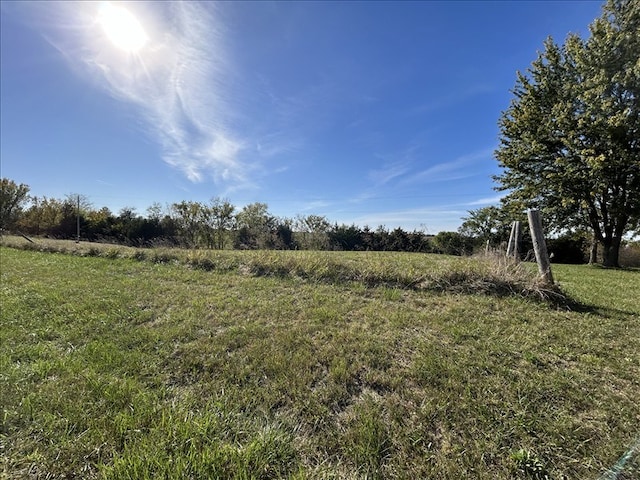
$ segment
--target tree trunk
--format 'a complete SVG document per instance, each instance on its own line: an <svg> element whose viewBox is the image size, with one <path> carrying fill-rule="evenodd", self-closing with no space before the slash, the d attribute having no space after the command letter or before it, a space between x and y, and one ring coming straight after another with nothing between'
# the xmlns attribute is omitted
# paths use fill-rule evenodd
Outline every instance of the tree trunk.
<svg viewBox="0 0 640 480"><path fill-rule="evenodd" d="M616 237L609 239L605 239L603 246L603 266L608 267L619 267L619 261L618 261L621 238Z"/></svg>
<svg viewBox="0 0 640 480"><path fill-rule="evenodd" d="M591 246L589 260L589 264L592 265L596 264L598 261L598 242L596 238L594 237L592 241Z"/></svg>

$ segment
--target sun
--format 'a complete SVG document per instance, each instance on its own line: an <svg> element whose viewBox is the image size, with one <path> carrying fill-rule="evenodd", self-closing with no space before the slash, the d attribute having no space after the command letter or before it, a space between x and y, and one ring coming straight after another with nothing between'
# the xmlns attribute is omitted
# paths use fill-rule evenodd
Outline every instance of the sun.
<svg viewBox="0 0 640 480"><path fill-rule="evenodd" d="M142 47L146 44L149 38L144 29L136 17L128 10L121 6L116 6L106 1L101 7L98 16L98 22L102 27L105 33L109 39L115 46L128 53L134 54L139 52Z"/></svg>

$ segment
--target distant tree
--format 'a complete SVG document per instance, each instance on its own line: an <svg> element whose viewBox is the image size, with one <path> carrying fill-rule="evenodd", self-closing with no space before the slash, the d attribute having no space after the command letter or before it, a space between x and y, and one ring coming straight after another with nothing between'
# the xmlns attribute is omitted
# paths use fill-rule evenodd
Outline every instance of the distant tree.
<svg viewBox="0 0 640 480"><path fill-rule="evenodd" d="M440 232L432 239L434 250L438 253L450 255L456 255L458 256L471 254L473 250L473 239L457 232Z"/></svg>
<svg viewBox="0 0 640 480"><path fill-rule="evenodd" d="M376 229L373 234L373 249L377 251L388 251L391 249L390 244L390 234L387 228L383 225L379 225Z"/></svg>
<svg viewBox="0 0 640 480"><path fill-rule="evenodd" d="M587 236L583 232L569 233L553 238L546 239L547 249L552 256L552 261L557 263L570 264L580 264L585 263L585 253L587 249L588 241Z"/></svg>
<svg viewBox="0 0 640 480"><path fill-rule="evenodd" d="M101 209L87 212L86 217L86 225L85 234L89 240L93 241L109 238L115 235L114 226L116 223L116 219L110 210L106 207L102 207Z"/></svg>
<svg viewBox="0 0 640 480"><path fill-rule="evenodd" d="M17 227L24 232L31 235L41 235L41 222L42 212L40 206L41 199L37 196L31 196L31 205L23 211L17 223Z"/></svg>
<svg viewBox="0 0 640 480"><path fill-rule="evenodd" d="M363 250L368 251L373 251L377 250L376 247L376 243L375 232L371 230L369 226L365 225L361 231L361 236L362 246Z"/></svg>
<svg viewBox="0 0 640 480"><path fill-rule="evenodd" d="M258 248L256 239L248 227L243 225L238 228L235 233L234 238L233 244L233 248L238 249L244 250L249 249L256 249Z"/></svg>
<svg viewBox="0 0 640 480"><path fill-rule="evenodd" d="M484 243L488 241L492 244L504 240L505 227L503 224L503 219L499 208L492 206L468 211L468 216L462 218L463 222L457 232L467 236L476 238L480 243Z"/></svg>
<svg viewBox="0 0 640 480"><path fill-rule="evenodd" d="M273 233L276 227L276 218L270 214L266 203L255 202L244 207L236 215L236 219L238 230L234 243L235 248L255 249L273 248L274 242Z"/></svg>
<svg viewBox="0 0 640 480"><path fill-rule="evenodd" d="M146 210L148 220L155 220L159 222L163 217L163 210L162 205L158 202L153 202Z"/></svg>
<svg viewBox="0 0 640 480"><path fill-rule="evenodd" d="M208 207L211 214L211 226L213 230L214 248L223 250L225 247L227 236L234 226L235 220L234 214L235 210L235 206L231 204L228 200L215 197L211 201Z"/></svg>
<svg viewBox="0 0 640 480"><path fill-rule="evenodd" d="M289 250L296 249L297 247L292 228L294 221L287 218L279 218L275 220L275 227L273 243L273 248L280 250Z"/></svg>
<svg viewBox="0 0 640 480"><path fill-rule="evenodd" d="M58 215L58 222L53 231L53 236L60 238L74 238L77 233L78 210L77 205L77 197L75 198L71 195L67 195L65 199L59 201L58 206L59 210Z"/></svg>
<svg viewBox="0 0 640 480"><path fill-rule="evenodd" d="M617 266L621 239L640 219L640 67L640 3L635 0L608 0L601 16L590 25L590 38L584 41L576 35L570 35L562 48L549 39L526 75L518 73L512 104L502 115L500 121L501 140L496 156L504 171L496 177L500 190L508 190L507 202L516 201L528 208L539 208L543 210L546 222L559 231L571 227L590 228L595 238L603 247L604 266Z"/></svg>
<svg viewBox="0 0 640 480"><path fill-rule="evenodd" d="M402 228L398 227L389 233L389 238L388 249L392 251L410 251L409 236Z"/></svg>
<svg viewBox="0 0 640 480"><path fill-rule="evenodd" d="M409 243L408 250L412 252L417 252L428 253L432 251L431 243L429 237L422 231L415 230L408 234L409 239Z"/></svg>
<svg viewBox="0 0 640 480"><path fill-rule="evenodd" d="M362 231L355 225L348 226L343 224L338 226L337 224L328 232L330 243L333 249L338 250L352 251L357 250L363 250Z"/></svg>
<svg viewBox="0 0 640 480"><path fill-rule="evenodd" d="M187 201L180 201L182 202L171 204L172 215L175 221L183 245L190 248L195 248L198 244L198 240L200 236L202 227L202 206L199 202Z"/></svg>
<svg viewBox="0 0 640 480"><path fill-rule="evenodd" d="M160 242L167 242L167 233L164 228L162 222L165 217L169 217L165 212L163 206L158 202L153 202L146 210L146 217L140 217L141 224L139 230L140 238L143 240L144 244L150 246Z"/></svg>
<svg viewBox="0 0 640 480"><path fill-rule="evenodd" d="M328 247L328 237L327 233L332 226L326 217L313 214L304 216L300 215L297 216L293 225L296 232L297 242L301 248L312 250L326 250Z"/></svg>
<svg viewBox="0 0 640 480"><path fill-rule="evenodd" d="M23 228L29 233L39 235L55 235L60 223L62 216L62 201L44 196L45 197L34 197L31 206L24 216L23 221Z"/></svg>
<svg viewBox="0 0 640 480"><path fill-rule="evenodd" d="M13 228L18 220L22 212L24 206L29 200L28 194L30 190L29 186L24 184L18 184L7 178L2 178L0 181L0 234L5 230L9 230Z"/></svg>
<svg viewBox="0 0 640 480"><path fill-rule="evenodd" d="M176 220L173 216L169 214L165 214L159 221L160 228L160 232L159 237L154 239L154 243L158 244L175 245L179 245L179 228L178 224Z"/></svg>
<svg viewBox="0 0 640 480"><path fill-rule="evenodd" d="M93 209L93 205L88 196L83 194L72 193L65 195L64 202L75 205L77 209L79 203L79 209L81 213L87 213Z"/></svg>
<svg viewBox="0 0 640 480"><path fill-rule="evenodd" d="M131 207L123 207L116 218L113 230L118 236L120 241L132 246L146 246L152 244L154 240L162 237L163 233L162 227L157 217L146 218L138 214L135 208Z"/></svg>

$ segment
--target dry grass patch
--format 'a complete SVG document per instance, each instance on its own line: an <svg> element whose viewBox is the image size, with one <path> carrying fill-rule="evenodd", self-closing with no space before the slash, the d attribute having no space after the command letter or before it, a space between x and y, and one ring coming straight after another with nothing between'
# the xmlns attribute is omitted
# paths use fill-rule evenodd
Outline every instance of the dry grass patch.
<svg viewBox="0 0 640 480"><path fill-rule="evenodd" d="M477 293L500 296L514 295L562 304L568 302L558 287L544 286L531 264L513 262L501 256L480 256L473 259L420 254L401 254L386 252L326 252L304 251L224 251L171 249L167 248L145 249L83 242L79 243L61 240L37 239L33 244L20 237L5 237L2 241L4 245L28 250L110 258L129 258L156 263L175 263L210 272L223 272L236 271L249 276L286 278L334 284L356 284L371 288L384 287L390 290L397 289L425 290L469 294Z"/></svg>

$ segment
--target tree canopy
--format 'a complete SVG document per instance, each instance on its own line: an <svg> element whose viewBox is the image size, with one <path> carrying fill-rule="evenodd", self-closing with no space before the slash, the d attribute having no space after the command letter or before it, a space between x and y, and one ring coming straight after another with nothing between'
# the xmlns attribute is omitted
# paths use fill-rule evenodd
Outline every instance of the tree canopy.
<svg viewBox="0 0 640 480"><path fill-rule="evenodd" d="M513 218L506 211L495 206L489 206L480 209L468 211L468 216L462 218L463 222L458 231L464 235L475 238L483 244L488 241L490 244L494 244L507 241L509 237L511 225L514 220L520 220L520 218Z"/></svg>
<svg viewBox="0 0 640 480"><path fill-rule="evenodd" d="M587 41L572 33L561 47L550 38L544 43L544 49L525 74L518 73L512 102L499 121L501 139L496 156L504 172L495 177L500 189L508 191L505 203L514 202L529 208L541 208L552 228L559 231L577 228L590 229L603 248L605 266L617 266L620 244L625 233L636 228L640 217L640 3L633 0L610 0L604 5L602 15L590 25L590 35Z"/></svg>
<svg viewBox="0 0 640 480"><path fill-rule="evenodd" d="M7 178L0 178L0 233L4 230L9 230L14 226L21 212L24 205L29 199L29 187L24 184L18 184Z"/></svg>

